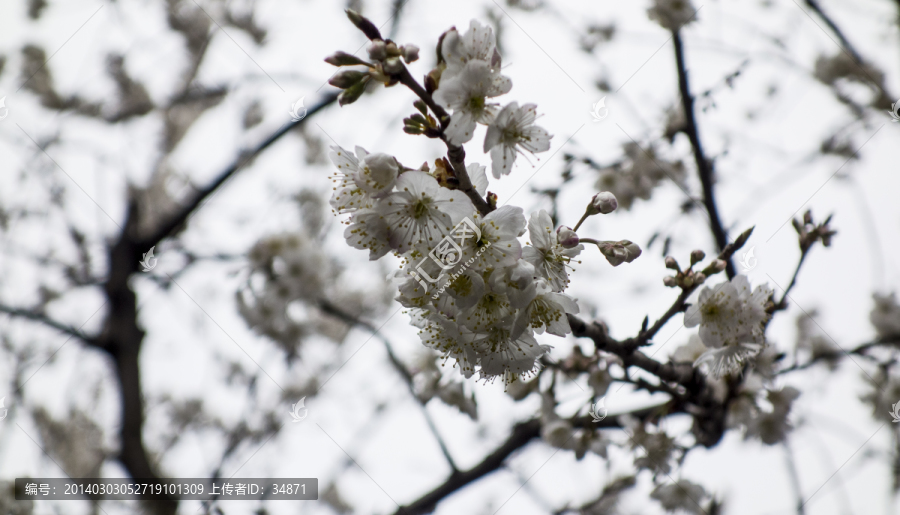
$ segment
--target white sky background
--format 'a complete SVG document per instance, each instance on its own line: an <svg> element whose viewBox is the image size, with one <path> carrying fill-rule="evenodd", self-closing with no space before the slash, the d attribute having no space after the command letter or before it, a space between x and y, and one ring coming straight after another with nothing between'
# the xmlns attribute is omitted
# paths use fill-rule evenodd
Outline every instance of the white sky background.
<svg viewBox="0 0 900 515"><path fill-rule="evenodd" d="M839 156L806 159L851 116L810 74L817 55L833 55L839 48L793 1L771 2L695 1L699 20L683 32L693 92L707 90L750 59L733 89L718 89L713 107L698 115L702 140L716 163L720 212L733 237L752 224L757 267L749 274L752 284L787 285L800 253L788 218L810 207L818 221L835 212L833 248L816 247L805 263L788 313L779 313L768 332L773 345L792 350L796 315L817 308L822 330L845 350L871 339L871 292L895 289L900 282L897 154L900 127L886 115L847 131L861 159L847 164ZM0 84L10 115L0 123L0 204L22 206L46 204L45 186L53 181L66 184L66 213L19 223L10 232L18 247L0 248L0 299L29 306L37 272L22 256L60 246L63 216L96 238L119 230L97 206L121 223L125 182L145 183L155 157L159 120L147 116L111 128L68 114L52 115L19 85L20 47L30 41L46 48L58 91L100 100L115 92L103 69L107 51L124 52L129 73L146 86L153 100L165 99L184 66L180 36L168 30L160 2L53 1L37 23L26 19L24 2L0 2L0 48L8 59ZM543 125L554 136L551 149L532 167L521 161L511 175L489 185L501 198L530 212L550 206L530 189L557 185L564 151L587 153L601 164L617 160L629 135L645 146L662 135L666 109L679 101L670 34L646 18L647 2L553 1L550 9L529 13L503 6L504 68L515 87L502 101L535 102ZM222 471L240 477L318 477L320 488L343 470L346 450L364 470L351 463L338 488L361 513L388 513L441 483L449 472L409 393L387 363L384 348L365 331L354 331L339 351L347 363L314 398L307 399L308 419L287 426L263 448L244 448ZM202 185L233 160L239 148L254 144L289 121L288 107L300 97L313 106L334 68L321 60L338 49L354 53L366 40L344 17L341 2L260 1L255 20L269 32L263 48L233 27L214 35L199 82L231 85L235 91L194 125L174 156L173 166ZM305 367L326 360L332 346L323 342L303 351L311 361L286 370L279 350L250 331L236 312L233 293L243 280L243 263L202 264L178 280L181 287L164 291L143 276L134 278L146 337L142 357L150 445L159 434L151 399L202 397L208 410L229 421L254 414L242 391L224 386L220 355L255 368L236 342L282 386L301 385ZM791 437L805 499L842 468L807 505L808 515L900 513L900 504L890 502L889 433L857 399L867 390L859 367L847 358L833 376L818 368L783 378L803 392L791 416L802 425ZM259 237L299 227L293 196L303 186L330 193L329 165L305 165L303 139L290 134L222 188L192 220L182 239L196 254L244 253ZM593 498L611 473L594 454L577 463L571 453L533 442L503 469L445 500L436 513L493 513L508 499L500 513L547 513L569 500L574 506ZM672 476L690 479L727 498L728 515L796 513L783 448L743 442L731 431L714 450L695 450ZM658 242L633 263L612 269L594 248L586 248L570 289L587 317L594 311L619 339L636 333L645 314L658 319L677 294L660 283L665 273ZM441 156L441 145L402 133L402 117L411 114L412 93L398 86L310 117L306 130L332 144L390 153L410 167ZM62 418L72 404L83 407L114 434L117 399L106 360L73 340L28 382L25 399ZM715 253L704 212L678 216L685 195L669 182L631 210L589 219L581 233L603 239L631 239L644 247L652 232L667 227L674 237L670 253L683 262L694 247ZM513 423L535 414L538 398L514 404L500 386L471 382L480 406L478 423L435 400L428 406L460 467L469 469L504 439ZM832 0L822 4L860 51L886 73L888 91L900 95L900 41L893 2ZM487 23L486 8L502 14L493 2L408 0L396 41L420 45L422 59L410 67L417 78L431 69L436 38L452 24L464 29L472 17ZM61 472L10 419L0 423L0 477L59 476ZM189 437L162 461L171 477L205 476L216 464L223 442ZM325 246L348 270L348 279L377 288L393 261L371 263L364 252L346 247L336 218ZM415 332L395 303L376 324L409 363L421 348ZM581 169L560 197L561 224L574 225L593 191L596 174ZM103 304L100 295L83 291L62 298L50 314L78 327ZM48 353L66 341L54 333L1 318L3 327ZM616 23L616 37L591 55L578 50L578 37L590 23ZM661 331L651 352L666 357L691 334L678 316ZM691 193L701 196L687 138L681 134L663 155L686 160ZM266 506L273 513L330 513L314 501L280 501ZM562 414L585 408L590 395L571 384L562 390ZM603 77L616 93L608 93L609 118L595 124L590 106L605 95L593 85ZM244 109L254 99L262 103L265 121L247 132L239 125ZM630 396L626 389L606 402L612 414L649 401L646 395ZM60 134L50 153L72 182L44 156L37 159L26 133L39 142ZM389 0L365 2L365 14L379 25L390 18ZM621 513L659 513L641 494L627 497ZM557 359L567 355L575 340L544 337ZM158 248L159 272L176 272L183 264L167 258L165 244ZM609 465L613 473L629 471L630 457L613 451ZM480 148L483 131L467 147L468 159L490 164ZM664 425L672 435L688 432L689 420L675 416ZM251 513L256 503L223 503L226 514ZM259 388L275 402L279 390L262 374ZM66 502L65 513L86 513L84 503ZM33 435L37 429L21 415L15 421ZM182 513L195 513L198 502L183 502ZM118 465L106 465L105 475L123 475ZM373 415L378 404L389 403L385 417ZM91 394L99 383L104 391L96 401ZM97 329L100 313L84 329Z"/></svg>

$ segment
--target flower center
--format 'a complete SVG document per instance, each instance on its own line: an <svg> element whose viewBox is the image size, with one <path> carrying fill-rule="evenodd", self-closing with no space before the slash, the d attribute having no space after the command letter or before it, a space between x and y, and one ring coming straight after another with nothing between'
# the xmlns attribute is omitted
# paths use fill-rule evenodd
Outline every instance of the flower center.
<svg viewBox="0 0 900 515"><path fill-rule="evenodd" d="M423 200L418 200L420 201L416 202L413 208L413 214L414 218L418 219L423 217L428 213L429 209L428 203Z"/></svg>
<svg viewBox="0 0 900 515"><path fill-rule="evenodd" d="M478 112L484 109L485 105L485 97L481 96L474 96L469 99L469 103L468 103L470 110Z"/></svg>

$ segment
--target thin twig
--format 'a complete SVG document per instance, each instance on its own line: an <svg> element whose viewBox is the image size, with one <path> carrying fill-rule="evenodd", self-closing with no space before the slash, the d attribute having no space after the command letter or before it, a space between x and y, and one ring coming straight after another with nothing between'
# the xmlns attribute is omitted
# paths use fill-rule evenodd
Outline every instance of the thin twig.
<svg viewBox="0 0 900 515"><path fill-rule="evenodd" d="M92 345L97 345L97 341L93 338L85 334L78 329L58 322L52 319L45 314L39 312L16 308L0 304L0 313L5 313L14 317L31 320L52 328L70 336L78 338L83 341Z"/></svg>
<svg viewBox="0 0 900 515"><path fill-rule="evenodd" d="M416 94L435 114L441 125L441 138L445 143L448 149L448 159L453 169L454 175L459 183L458 189L468 196L476 208L482 215L486 215L494 209L475 189L468 174L465 163L465 152L462 146L453 145L447 139L444 132L449 124L450 116L442 107L435 102L431 94L426 91L412 76L404 65L402 71L396 77L400 83L406 86Z"/></svg>
<svg viewBox="0 0 900 515"><path fill-rule="evenodd" d="M785 453L787 466L793 489L796 497L797 505L797 515L805 515L803 495L802 494L798 470L797 470L792 450L788 442L788 438L785 438L782 443Z"/></svg>
<svg viewBox="0 0 900 515"><path fill-rule="evenodd" d="M459 470L433 420L427 410L425 402L416 394L412 375L394 353L392 346L388 339L381 334L375 326L355 316L344 311L327 300L320 300L318 304L323 311L341 320L351 326L356 325L367 329L383 343L385 347L392 366L402 377L414 399L420 407L426 421L453 473L458 473Z"/></svg>

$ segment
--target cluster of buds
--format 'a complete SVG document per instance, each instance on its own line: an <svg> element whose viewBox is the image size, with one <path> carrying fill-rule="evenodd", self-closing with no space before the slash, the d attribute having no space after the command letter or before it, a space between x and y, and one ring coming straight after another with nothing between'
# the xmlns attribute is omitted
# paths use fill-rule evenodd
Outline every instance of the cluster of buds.
<svg viewBox="0 0 900 515"><path fill-rule="evenodd" d="M625 262L630 263L640 256L642 251L639 246L629 240L611 241L600 241L589 238L579 238L576 231L588 217L598 214L609 214L616 210L618 206L617 199L613 193L604 191L594 195L581 218L573 229L563 225L557 229L557 238L560 245L566 248L572 248L582 243L591 243L596 245L612 266L617 266Z"/></svg>
<svg viewBox="0 0 900 515"><path fill-rule="evenodd" d="M367 49L368 55L372 62L368 62L353 55L339 51L324 60L337 67L348 66L367 66L367 71L349 69L340 71L329 80L329 84L344 90L339 94L338 101L341 106L353 103L361 96L370 80L375 80L391 87L399 81L398 76L404 69L401 57L407 64L418 60L419 47L411 44L399 46L389 39L384 41L377 27L369 20L349 8L346 12L348 17L371 41Z"/></svg>
<svg viewBox="0 0 900 515"><path fill-rule="evenodd" d="M668 255L665 259L665 267L676 271L676 276L668 276L663 279L664 285L668 287L679 287L683 289L689 289L704 283L707 277L724 271L727 265L725 261L721 259L715 259L701 271L694 271L692 267L701 261L705 258L705 253L701 250L693 250L690 255L690 265L687 270L682 271L677 261L672 257Z"/></svg>
<svg viewBox="0 0 900 515"><path fill-rule="evenodd" d="M828 216L825 221L819 224L814 223L810 209L804 213L802 223L796 219L792 219L792 224L798 234L798 240L802 252L807 252L811 246L820 240L822 244L826 247L830 246L832 236L837 232L830 229L829 225L832 215Z"/></svg>

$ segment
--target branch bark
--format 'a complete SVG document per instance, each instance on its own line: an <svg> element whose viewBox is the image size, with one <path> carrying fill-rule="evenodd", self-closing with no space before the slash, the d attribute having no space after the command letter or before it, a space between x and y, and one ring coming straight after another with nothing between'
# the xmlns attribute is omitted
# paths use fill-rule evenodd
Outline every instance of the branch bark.
<svg viewBox="0 0 900 515"><path fill-rule="evenodd" d="M710 227L718 247L720 251L724 250L728 242L727 232L722 223L717 206L714 191L714 172L712 164L705 155L699 135L698 127L694 110L694 99L690 92L688 77L684 55L683 43L681 39L679 30L674 30L673 37L678 76L679 88L686 124L685 132L690 140L696 165L703 190L704 203L710 222ZM730 258L726 260L726 272L730 280L735 276L735 270Z"/></svg>
<svg viewBox="0 0 900 515"><path fill-rule="evenodd" d="M4 304L0 304L0 313L5 313L17 318L22 318L34 321L56 330L62 333L79 339L95 346L97 342L91 337L80 331L80 329L63 324L54 320L45 314L40 312L12 307Z"/></svg>

